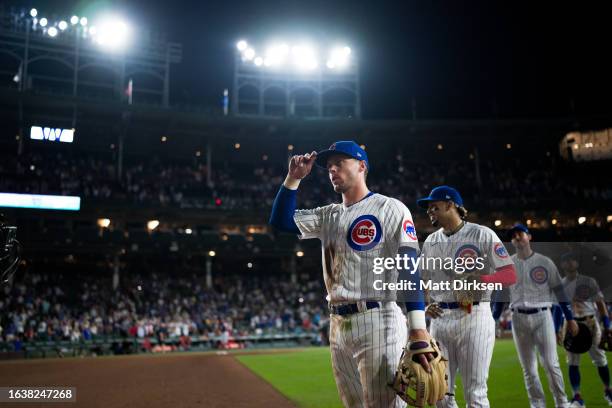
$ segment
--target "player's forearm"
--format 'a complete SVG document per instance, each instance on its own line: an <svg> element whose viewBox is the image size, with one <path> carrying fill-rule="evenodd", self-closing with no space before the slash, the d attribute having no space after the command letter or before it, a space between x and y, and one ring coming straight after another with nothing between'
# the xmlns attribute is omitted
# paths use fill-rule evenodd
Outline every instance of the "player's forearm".
<svg viewBox="0 0 612 408"><path fill-rule="evenodd" d="M296 208L297 185L294 190L284 185L279 190L273 204L269 222L270 225L282 231L300 234L299 230L293 218ZM297 184L299 185L299 179Z"/></svg>
<svg viewBox="0 0 612 408"><path fill-rule="evenodd" d="M297 190L301 181L301 179L297 179L288 174L285 179L283 183L283 186L290 190Z"/></svg>
<svg viewBox="0 0 612 408"><path fill-rule="evenodd" d="M419 329L426 329L425 314L424 292L421 288L420 281L420 274L418 270L414 271L408 268L400 268L398 275L398 280L404 280L412 282L414 284L415 290L409 291L409 298L405 304L408 315L408 321L412 330ZM416 265L415 259L417 255L417 252L415 248L405 246L398 249L398 255L403 258L405 256L409 258L408 265Z"/></svg>
<svg viewBox="0 0 612 408"><path fill-rule="evenodd" d="M571 309L571 305L569 301L569 298L562 284L558 285L553 290L557 299L562 312L566 320L574 320L573 314Z"/></svg>
<svg viewBox="0 0 612 408"><path fill-rule="evenodd" d="M512 285L516 283L517 279L516 275L516 271L513 265L506 265L497 269L496 269L494 273L489 275L482 275L480 280L484 283L501 283L504 287Z"/></svg>
<svg viewBox="0 0 612 408"><path fill-rule="evenodd" d="M555 332L559 332L563 324L564 318L563 319L563 314L560 306L556 305L553 305L552 311L553 321L555 329Z"/></svg>
<svg viewBox="0 0 612 408"><path fill-rule="evenodd" d="M506 306L506 302L494 302L493 305L493 319L497 321L500 317L504 310Z"/></svg>
<svg viewBox="0 0 612 408"><path fill-rule="evenodd" d="M605 302L601 300L600 300L596 302L596 305L599 313L602 324L603 325L605 329L610 329L610 324L611 326L610 320Z"/></svg>

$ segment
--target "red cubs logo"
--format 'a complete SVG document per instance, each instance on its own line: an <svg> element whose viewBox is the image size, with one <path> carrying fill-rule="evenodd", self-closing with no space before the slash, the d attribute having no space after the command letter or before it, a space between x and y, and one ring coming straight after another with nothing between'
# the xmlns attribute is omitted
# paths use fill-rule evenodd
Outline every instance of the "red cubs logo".
<svg viewBox="0 0 612 408"><path fill-rule="evenodd" d="M353 229L351 235L353 241L358 244L363 245L370 243L376 235L376 227L372 221L368 220L363 220L358 223Z"/></svg>
<svg viewBox="0 0 612 408"><path fill-rule="evenodd" d="M382 234L382 229L378 220L372 215L363 215L354 220L348 230L347 239L349 246L358 251L363 251L371 249L377 245L381 238Z"/></svg>
<svg viewBox="0 0 612 408"><path fill-rule="evenodd" d="M417 241L417 237L416 230L412 221L410 220L405 220L403 223L403 229L408 237L409 238L414 241Z"/></svg>
<svg viewBox="0 0 612 408"><path fill-rule="evenodd" d="M529 273L530 276L533 281L539 284L542 284L546 282L548 278L548 273L547 269L541 266L537 266L532 269Z"/></svg>

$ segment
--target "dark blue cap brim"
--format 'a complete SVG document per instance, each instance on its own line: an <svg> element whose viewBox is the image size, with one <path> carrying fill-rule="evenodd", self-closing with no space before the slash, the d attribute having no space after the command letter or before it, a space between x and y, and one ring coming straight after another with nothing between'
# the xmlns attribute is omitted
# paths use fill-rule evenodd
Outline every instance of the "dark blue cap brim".
<svg viewBox="0 0 612 408"><path fill-rule="evenodd" d="M574 253L564 253L566 254L562 254L560 258L562 260L560 261L565 261L572 260L579 261L579 257Z"/></svg>
<svg viewBox="0 0 612 408"><path fill-rule="evenodd" d="M525 232L526 234L530 234L529 230L525 228L518 226L511 228L508 232L509 239L510 237L511 239L513 235L516 231Z"/></svg>
<svg viewBox="0 0 612 408"><path fill-rule="evenodd" d="M355 157L349 154L336 150L331 150L327 149L317 153L317 157L315 163L319 167L324 168L322 169L327 169L327 161L331 156L336 155L341 155L361 161L361 159Z"/></svg>
<svg viewBox="0 0 612 408"><path fill-rule="evenodd" d="M441 201L451 201L453 200L445 199L437 199L430 197L426 197L418 200L417 201L417 205L422 208L425 209L427 209L430 202Z"/></svg>

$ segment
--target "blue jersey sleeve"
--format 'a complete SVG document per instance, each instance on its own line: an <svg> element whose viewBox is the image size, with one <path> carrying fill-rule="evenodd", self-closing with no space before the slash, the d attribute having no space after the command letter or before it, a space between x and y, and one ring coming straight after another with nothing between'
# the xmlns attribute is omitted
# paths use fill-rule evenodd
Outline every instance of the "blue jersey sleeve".
<svg viewBox="0 0 612 408"><path fill-rule="evenodd" d="M299 235L300 232L293 218L296 208L296 202L297 190L292 190L285 187L281 186L273 203L272 210L269 221L269 224L281 231L294 233Z"/></svg>

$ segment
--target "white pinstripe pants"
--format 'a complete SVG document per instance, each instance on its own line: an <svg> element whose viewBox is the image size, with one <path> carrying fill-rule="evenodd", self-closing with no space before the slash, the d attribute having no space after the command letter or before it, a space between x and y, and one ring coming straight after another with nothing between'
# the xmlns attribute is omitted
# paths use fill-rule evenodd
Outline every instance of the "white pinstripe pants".
<svg viewBox="0 0 612 408"><path fill-rule="evenodd" d="M492 356L495 338L495 323L492 316L489 302L483 302L478 305L473 306L470 315L461 309L444 309L444 314L431 322L430 334L440 343L442 354L449 359L448 367L449 371L448 382L449 388L448 395L435 406L439 408L458 408L454 395L457 372L461 375L466 406L470 408L488 408L487 383L489 368Z"/></svg>
<svg viewBox="0 0 612 408"><path fill-rule="evenodd" d="M369 408L382 407L403 408L405 404L390 387L403 350L407 342L407 334L406 319L396 302L388 302L382 307L343 317L336 315L330 316L330 342L333 371L340 397L345 407L365 407Z"/></svg>
<svg viewBox="0 0 612 408"><path fill-rule="evenodd" d="M514 340L523 371L523 374L531 408L546 408L545 396L538 372L538 363L536 353L536 349L546 373L549 386L557 408L564 408L568 406L563 377L560 366L557 351L556 338L552 316L550 310L546 310L531 314L512 313L512 331Z"/></svg>

